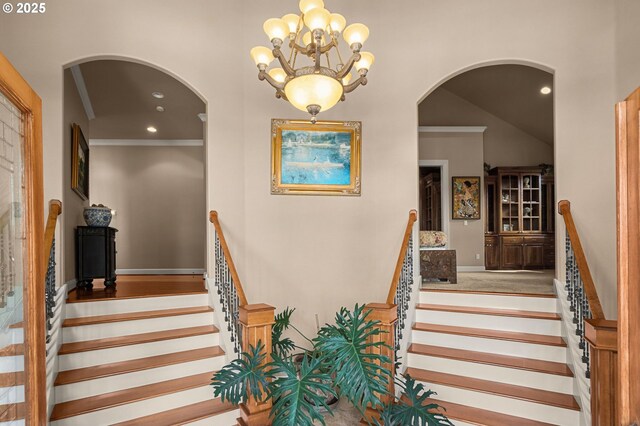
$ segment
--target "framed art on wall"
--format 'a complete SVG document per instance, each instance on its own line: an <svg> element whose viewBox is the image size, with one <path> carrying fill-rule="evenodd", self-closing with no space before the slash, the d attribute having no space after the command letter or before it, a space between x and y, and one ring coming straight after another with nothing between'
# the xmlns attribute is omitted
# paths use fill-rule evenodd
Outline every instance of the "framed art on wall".
<svg viewBox="0 0 640 426"><path fill-rule="evenodd" d="M319 121L315 124L300 120L290 120L272 119L271 194L353 195L360 196L361 190L361 122Z"/></svg>
<svg viewBox="0 0 640 426"><path fill-rule="evenodd" d="M89 148L80 126L74 123L72 126L72 177L71 187L83 200L87 200L89 196Z"/></svg>
<svg viewBox="0 0 640 426"><path fill-rule="evenodd" d="M452 219L457 220L476 220L480 219L480 176L474 177L452 177Z"/></svg>

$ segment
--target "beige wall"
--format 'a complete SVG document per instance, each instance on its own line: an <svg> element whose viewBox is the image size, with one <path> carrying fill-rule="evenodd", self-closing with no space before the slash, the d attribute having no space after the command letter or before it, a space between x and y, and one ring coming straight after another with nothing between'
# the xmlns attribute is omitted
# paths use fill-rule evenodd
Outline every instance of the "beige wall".
<svg viewBox="0 0 640 426"><path fill-rule="evenodd" d="M476 176L483 177L483 133L429 133L420 135L419 142L419 160L448 160L449 182L453 176ZM484 224L483 219L477 220L451 220L451 206L447 206L447 215L442 218L449 221L449 247L456 250L456 259L458 267L472 266L479 267L484 267ZM481 199L481 210L483 204L487 200ZM476 260L476 254L480 256Z"/></svg>
<svg viewBox="0 0 640 426"><path fill-rule="evenodd" d="M494 115L443 88L438 88L421 103L419 109L419 122L421 126L486 126L487 128L484 134L484 161L493 167L506 166L534 166L542 163L553 164L553 147Z"/></svg>
<svg viewBox="0 0 640 426"><path fill-rule="evenodd" d="M62 238L58 238L58 246L62 250L64 283L76 278L75 245L75 226L84 225L83 212L84 207L89 205L88 201L84 201L71 188L72 147L71 124L75 123L79 125L88 141L89 135L89 123L70 70L65 70L64 75L63 136L60 148L63 153L62 176L62 195L63 209L62 220L58 222L61 226ZM49 166L49 157L45 154L45 164ZM90 183L90 196L93 190ZM49 197L44 199L56 198L56 196Z"/></svg>
<svg viewBox="0 0 640 426"><path fill-rule="evenodd" d="M640 87L640 55L638 52L638 46L640 42L640 25L638 25L638 18L640 15L640 3L636 0L616 0L616 46L615 50L616 60L616 86L617 100L623 100L632 92Z"/></svg>
<svg viewBox="0 0 640 426"><path fill-rule="evenodd" d="M614 4L598 0L541 0L536 2L433 0L327 2L327 7L346 16L347 20L367 23L372 32L366 48L376 54L376 62L369 75L369 84L349 95L347 101L322 115L322 119L363 120L363 155L362 196L358 198L293 196L272 196L269 192L269 120L274 117L307 118L275 96L265 82L259 82L248 52L255 45L268 43L261 27L265 19L296 10L297 0L258 1L194 0L184 4L166 0L139 0L126 3L126 11L112 2L94 0L65 0L38 17L0 14L0 48L44 99L45 193L48 198L62 195L62 68L66 64L97 55L130 57L160 66L192 86L207 101L207 168L208 196L206 209L217 208L250 301L297 307L297 319L306 332L314 329L314 312L325 323L339 306L385 298L409 208L417 208L417 104L424 95L454 74L475 65L515 60L541 64L554 71L557 199L570 199L607 315L615 313L615 206L613 105L615 101Z"/></svg>
<svg viewBox="0 0 640 426"><path fill-rule="evenodd" d="M206 231L205 200L203 147L91 146L91 204L105 204L117 212L110 225L120 230L116 236L118 269L201 269L205 267L205 245Z"/></svg>

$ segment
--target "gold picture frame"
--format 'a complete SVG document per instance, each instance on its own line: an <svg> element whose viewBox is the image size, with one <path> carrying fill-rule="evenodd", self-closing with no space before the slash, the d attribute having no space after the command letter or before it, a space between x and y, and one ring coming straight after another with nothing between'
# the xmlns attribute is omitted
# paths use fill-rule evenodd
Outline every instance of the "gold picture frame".
<svg viewBox="0 0 640 426"><path fill-rule="evenodd" d="M319 121L315 124L302 120L272 119L271 193L281 195L334 195L361 196L361 121Z"/></svg>
<svg viewBox="0 0 640 426"><path fill-rule="evenodd" d="M89 196L89 148L80 126L74 123L72 125L72 175L71 189L75 192L84 200L88 200Z"/></svg>

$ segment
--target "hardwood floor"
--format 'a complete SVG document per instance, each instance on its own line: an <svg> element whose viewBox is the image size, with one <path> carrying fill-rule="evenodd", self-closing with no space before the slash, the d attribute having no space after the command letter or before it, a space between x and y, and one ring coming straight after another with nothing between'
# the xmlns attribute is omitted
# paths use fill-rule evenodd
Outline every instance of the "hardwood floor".
<svg viewBox="0 0 640 426"><path fill-rule="evenodd" d="M114 290L105 288L101 280L94 280L94 286L92 290L87 290L76 288L69 292L67 303L72 303L96 301L165 296L171 296L189 294L206 293L203 277L198 275L119 275L117 279L117 284Z"/></svg>

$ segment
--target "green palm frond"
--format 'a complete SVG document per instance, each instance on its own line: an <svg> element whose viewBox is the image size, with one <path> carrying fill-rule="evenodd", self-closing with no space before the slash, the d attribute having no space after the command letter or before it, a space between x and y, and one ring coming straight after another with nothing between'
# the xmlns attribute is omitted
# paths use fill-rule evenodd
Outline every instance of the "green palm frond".
<svg viewBox="0 0 640 426"><path fill-rule="evenodd" d="M246 402L249 394L261 402L264 398L268 385L265 366L263 363L265 359L265 346L260 340L256 347L250 346L249 352L243 352L240 359L235 359L214 374L211 385L214 387L214 397L221 397L222 401L228 401L235 405Z"/></svg>
<svg viewBox="0 0 640 426"><path fill-rule="evenodd" d="M289 338L283 338L282 336L283 332L289 328L291 324L290 318L295 310L296 309L287 307L283 312L279 313L275 316L275 321L272 327L272 352L284 358L290 354L296 347L293 341Z"/></svg>
<svg viewBox="0 0 640 426"><path fill-rule="evenodd" d="M321 407L331 413L330 409L326 404L325 399L327 395L336 395L331 386L331 376L323 371L323 360L305 355L298 371L291 358L282 358L274 353L273 361L270 365L269 376L274 379L270 388L273 405L271 411L274 426L313 426L319 423L325 425L323 417L319 411Z"/></svg>
<svg viewBox="0 0 640 426"><path fill-rule="evenodd" d="M363 306L356 305L352 313L344 307L336 315L336 325L326 325L319 331L318 336L315 340L317 350L324 355L327 362L331 367L330 373L335 376L334 382L340 391L340 395L345 397L363 414L368 404L373 406L382 405L378 394L385 394L390 375L389 370L380 367L380 364L389 363L389 358L380 354L375 353L380 346L388 346L381 342L367 342L369 337L378 335L382 332L376 327L379 321L370 321L366 319L370 312Z"/></svg>
<svg viewBox="0 0 640 426"><path fill-rule="evenodd" d="M425 390L423 385L417 382L408 375L404 375L404 380L396 380L396 384L402 388L403 395L401 399L393 404L387 405L381 415L382 424L390 426L402 426L406 425L423 426L454 426L443 414L435 410L446 410L437 404L430 403L426 400L436 393L430 390Z"/></svg>

